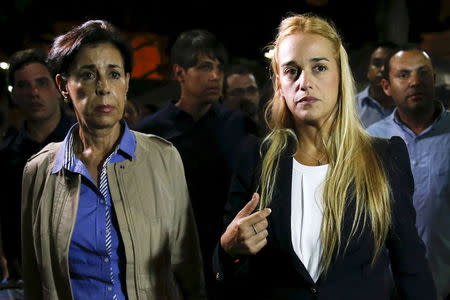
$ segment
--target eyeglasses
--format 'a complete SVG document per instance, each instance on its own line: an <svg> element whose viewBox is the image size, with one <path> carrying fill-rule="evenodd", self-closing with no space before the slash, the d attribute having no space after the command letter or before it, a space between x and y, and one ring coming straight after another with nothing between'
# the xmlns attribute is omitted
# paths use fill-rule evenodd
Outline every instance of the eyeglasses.
<svg viewBox="0 0 450 300"><path fill-rule="evenodd" d="M240 97L238 96L243 96L246 94L255 94L258 92L258 88L254 86L249 86L245 88L236 88L228 91L228 95L233 96Z"/></svg>

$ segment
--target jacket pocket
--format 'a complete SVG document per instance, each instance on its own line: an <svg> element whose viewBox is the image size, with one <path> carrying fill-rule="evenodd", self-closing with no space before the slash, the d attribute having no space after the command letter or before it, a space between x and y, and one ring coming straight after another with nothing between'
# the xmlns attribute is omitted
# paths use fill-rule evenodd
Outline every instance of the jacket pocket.
<svg viewBox="0 0 450 300"><path fill-rule="evenodd" d="M168 232L161 217L152 217L152 219L141 226L137 226L138 232L136 232L136 243L137 247L136 256L136 268L138 276L138 288L142 290L149 290L160 284L167 279L167 274L170 270L170 249Z"/></svg>

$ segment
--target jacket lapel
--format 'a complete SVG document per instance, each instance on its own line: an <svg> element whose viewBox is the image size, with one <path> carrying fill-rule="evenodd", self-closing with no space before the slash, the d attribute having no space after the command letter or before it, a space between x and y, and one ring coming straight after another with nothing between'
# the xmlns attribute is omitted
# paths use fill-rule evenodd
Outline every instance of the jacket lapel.
<svg viewBox="0 0 450 300"><path fill-rule="evenodd" d="M314 282L303 264L296 254L292 246L291 231L291 200L293 156L295 144L291 139L287 148L281 155L279 165L278 177L271 208L272 212L270 218L276 220L276 222L271 222L274 235L273 237L280 246L282 252L284 252L298 273L313 285Z"/></svg>
<svg viewBox="0 0 450 300"><path fill-rule="evenodd" d="M77 174L78 175L69 174L64 169L57 174L53 207L53 216L60 216L57 218L52 218L52 227L54 231L53 235L55 237L55 243L58 250L57 252L60 256L61 267L63 271L68 273L68 253L73 229L77 214L80 188L81 175Z"/></svg>

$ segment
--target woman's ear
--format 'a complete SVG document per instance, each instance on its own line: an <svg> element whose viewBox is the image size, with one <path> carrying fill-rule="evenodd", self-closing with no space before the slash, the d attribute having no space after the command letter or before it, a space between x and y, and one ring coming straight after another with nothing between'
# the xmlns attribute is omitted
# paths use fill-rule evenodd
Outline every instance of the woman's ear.
<svg viewBox="0 0 450 300"><path fill-rule="evenodd" d="M69 93L67 89L67 81L61 74L57 74L55 78L56 83L58 88L60 92L63 96L65 98L69 98Z"/></svg>

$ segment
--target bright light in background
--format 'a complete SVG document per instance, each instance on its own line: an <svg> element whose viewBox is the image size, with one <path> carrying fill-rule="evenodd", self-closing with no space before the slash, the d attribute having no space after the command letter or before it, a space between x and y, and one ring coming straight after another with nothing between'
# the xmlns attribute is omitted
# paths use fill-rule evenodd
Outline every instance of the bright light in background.
<svg viewBox="0 0 450 300"><path fill-rule="evenodd" d="M13 88L11 85L8 85L8 91L11 92L12 92Z"/></svg>
<svg viewBox="0 0 450 300"><path fill-rule="evenodd" d="M268 59L272 59L272 58L274 54L274 49L270 49L268 52L264 53L264 56Z"/></svg>
<svg viewBox="0 0 450 300"><path fill-rule="evenodd" d="M6 62L0 62L0 68L4 70L10 69L9 68L9 64Z"/></svg>

